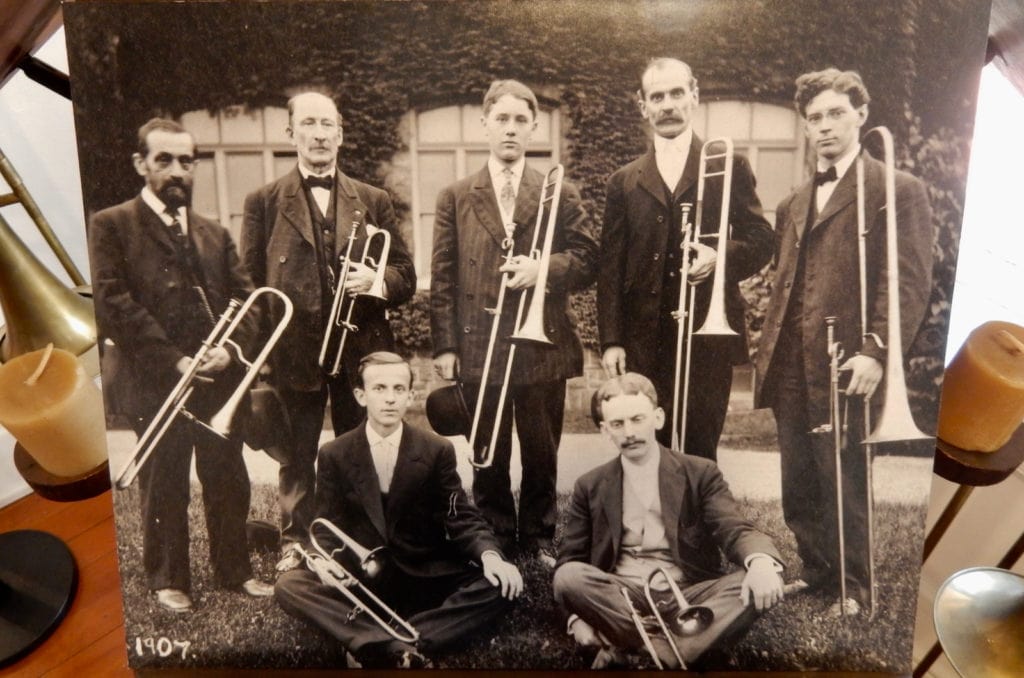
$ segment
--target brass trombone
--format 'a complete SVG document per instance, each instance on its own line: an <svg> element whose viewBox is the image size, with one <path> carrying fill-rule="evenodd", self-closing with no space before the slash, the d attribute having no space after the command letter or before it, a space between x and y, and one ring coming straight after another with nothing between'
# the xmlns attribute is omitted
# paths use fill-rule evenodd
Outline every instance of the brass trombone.
<svg viewBox="0 0 1024 678"><path fill-rule="evenodd" d="M294 546L305 558L308 568L318 576L323 584L333 587L354 606L348 616L350 620L362 613L366 614L387 633L398 641L414 644L419 640L419 632L407 621L385 603L337 560L336 556L347 550L351 551L359 560L360 567L368 578L373 579L380 571L379 555L382 547L370 550L362 546L333 523L323 518L317 518L310 524L310 538L311 552L298 545ZM341 542L341 547L329 550L317 540L315 529L319 525Z"/></svg>
<svg viewBox="0 0 1024 678"><path fill-rule="evenodd" d="M492 463L508 391L517 344L528 343L551 344L543 329L543 308L559 202L564 173L563 165L559 164L548 171L543 184L530 251L530 256L539 260L539 268L528 311L526 301L528 289L522 290L515 320L515 330L509 339L510 345L489 444L483 448L480 461L476 460L476 442L493 355L503 311L506 289L513 274L507 273L502 276L495 307L486 310L494 316L469 436L469 443L473 453L471 464L478 469L489 468ZM510 261L513 255L514 242L510 236L503 241L506 262ZM546 206L548 213L543 249L538 253L537 249Z"/></svg>
<svg viewBox="0 0 1024 678"><path fill-rule="evenodd" d="M731 197L731 185L734 159L732 138L721 137L705 141L701 150L698 181L695 225L690 226L689 217L692 206L689 202L681 204L683 233L679 304L673 315L679 324L677 332L675 359L676 377L674 381L672 415L673 428L671 446L682 453L685 438L692 352L692 337L697 335L714 336L736 336L737 332L729 325L725 307L726 257ZM708 312L700 328L694 330L697 289L688 283L690 268L689 248L691 243L710 237L717 238L717 258L712 285L712 293ZM722 196L718 232L706 234L702 231L704 200L707 178L722 176ZM722 170L710 171L709 164L714 161L722 161ZM721 144L725 149L714 153L713 146ZM682 346L686 345L684 359Z"/></svg>
<svg viewBox="0 0 1024 678"><path fill-rule="evenodd" d="M273 288L263 286L253 291L244 302L232 298L212 330L193 357L189 365L144 432L139 438L130 458L115 478L115 484L118 489L126 489L133 481L176 419L180 415L225 439L231 434L231 423L242 400L292 317L292 304L287 295ZM231 347L238 361L245 367L246 371L233 392L218 412L213 415L208 423L201 420L185 408L194 390L194 383L203 357L213 348ZM253 361L247 359L241 346L232 339L232 335L260 297L265 294L276 295L284 305L284 313L271 334Z"/></svg>
<svg viewBox="0 0 1024 678"><path fill-rule="evenodd" d="M677 643L677 638L694 636L706 630L711 624L714 618L714 613L710 608L702 606L690 606L688 602L676 583L664 567L659 567L650 573L644 585L644 595L661 632L679 664L678 669L685 670L687 667ZM627 588L623 587L619 590L626 602L631 618L646 649L659 670L666 669L655 651L650 633L645 626L643 619L632 600ZM663 577L668 584L679 609L678 614L666 621L658 607L653 595L652 584L658 576Z"/></svg>
<svg viewBox="0 0 1024 678"><path fill-rule="evenodd" d="M318 360L319 365L331 377L337 376L340 371L341 360L349 333L356 333L360 329L353 321L353 314L358 298L368 298L383 302L387 301L384 295L384 276L390 252L391 235L386 229L378 228L368 223L365 226L367 235L360 262L376 270L370 289L353 297L346 294L345 286L350 276L353 248L360 222L354 221L350 230L345 254L341 258L341 266L335 286L332 307L327 323ZM383 237L380 254L375 258L371 256L371 245L377 236ZM333 359L329 361L328 356L334 344Z"/></svg>

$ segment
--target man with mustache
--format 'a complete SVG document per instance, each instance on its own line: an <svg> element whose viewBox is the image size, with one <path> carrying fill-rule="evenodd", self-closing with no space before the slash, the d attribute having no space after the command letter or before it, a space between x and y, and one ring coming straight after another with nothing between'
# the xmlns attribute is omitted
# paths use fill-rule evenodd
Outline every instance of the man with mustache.
<svg viewBox="0 0 1024 678"><path fill-rule="evenodd" d="M730 234L726 243L717 242L723 180L711 178L706 181L701 229L704 237L682 252L682 205L690 204L689 223L695 223L702 142L691 127L698 107L698 84L687 64L672 58L653 59L642 73L638 106L654 137L649 152L613 173L607 183L597 291L598 324L603 366L610 377L634 370L653 380L660 400L668 408L666 425L657 434L661 444L672 446L672 431L680 422L673 421L671 407L676 374L682 370L675 359L678 323L687 319L675 317L681 288L691 286L696 295L693 328L700 328L710 309L713 275L726 247L725 314L737 337L703 336L692 338L686 431L679 451L714 460L727 409L732 378L732 366L748 361L744 316L745 304L737 284L766 266L772 254L772 229L763 216L750 166L743 156L734 156L729 212ZM688 281L679 280L684 257L690 258ZM709 171L721 170L722 160L709 163Z"/></svg>
<svg viewBox="0 0 1024 678"><path fill-rule="evenodd" d="M771 539L743 517L718 467L707 460L669 450L657 443L656 433L666 418L651 380L637 373L628 373L608 379L592 396L592 414L595 422L618 450L620 456L582 475L575 483L553 582L554 597L569 616L567 629L579 646L597 650L593 669L624 663L620 650L638 650L645 645L633 621L622 590L627 591L633 607L653 623L643 586L660 569L675 582L690 605L706 607L713 614L706 629L675 641L688 669L710 649L740 636L762 612L783 600L782 560ZM664 619L678 618L680 610L664 576L656 574L651 584L653 597ZM679 662L664 637L657 633L650 649L667 668L679 668ZM722 554L738 567L728 573L722 568Z"/></svg>
<svg viewBox="0 0 1024 678"><path fill-rule="evenodd" d="M303 561L291 545L305 542L314 511L315 462L328 395L334 432L337 436L360 425L365 412L352 395L359 358L375 350L393 350L395 341L386 317L386 308L401 304L413 295L416 281L414 267L400 233L388 192L348 177L336 166L343 137L341 116L332 98L311 90L293 96L288 103L288 135L298 154L297 167L277 180L251 193L245 200L241 243L242 259L256 286L269 285L285 293L293 303L294 315L270 357L269 380L281 397L290 421L291 437L267 451L281 462L279 483L281 517L282 557L276 569L283 572L299 566ZM352 259L344 293L356 304L352 322L359 329L349 332L338 375L331 377L317 363L336 291L341 264L354 228ZM384 275L384 304L355 296L370 290L376 270L360 261L368 240L368 225L388 231L391 237L390 252ZM281 304L270 303L269 316L275 324L283 311ZM377 237L372 255L378 255L382 238ZM329 351L327 369L332 366L334 355Z"/></svg>
<svg viewBox="0 0 1024 678"><path fill-rule="evenodd" d="M154 118L140 128L133 166L146 183L138 197L96 213L89 225L89 246L99 338L112 340L104 364L112 365L112 353L118 353L117 368L104 373L108 392L115 392L137 435L142 435L232 298L245 299L253 289L227 230L189 209L196 156L194 138L173 120ZM221 440L179 415L139 473L143 539L143 564L147 587L156 592L157 604L176 613L190 610L189 521L190 465L194 449L197 473L201 486L215 584L256 597L272 595L273 588L253 577L247 551L245 525L250 503L250 487L240 441ZM204 354L187 409L204 421L217 412L238 384L238 356L224 347L214 347ZM256 319L247 315L232 337L249 355L256 330Z"/></svg>
<svg viewBox="0 0 1024 678"><path fill-rule="evenodd" d="M860 130L867 120L869 95L858 73L833 68L801 75L796 81L795 107L804 119L805 133L816 155L818 172L781 202L777 214L777 270L755 364L759 377L755 405L774 409L781 457L783 513L804 564L801 585L836 601L831 612L856 615L871 596L867 504L867 468L864 447L864 398L870 398L883 379L889 318L886 261L885 165L860 149ZM898 230L900 321L903 349L909 349L924 318L930 293L934 229L925 184L900 170L894 175ZM845 355L839 369L846 375L841 475L842 479L846 598L840 599L841 586L834 441L829 433L811 431L830 421L830 375L826 317L835 317L835 338ZM864 162L863 213L866 217L864 315L867 325L862 328L858 209L855 160Z"/></svg>

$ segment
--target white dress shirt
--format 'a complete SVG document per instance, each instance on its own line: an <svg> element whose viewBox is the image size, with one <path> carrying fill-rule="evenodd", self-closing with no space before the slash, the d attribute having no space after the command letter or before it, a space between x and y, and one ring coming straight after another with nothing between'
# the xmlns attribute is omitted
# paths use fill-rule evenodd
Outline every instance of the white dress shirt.
<svg viewBox="0 0 1024 678"><path fill-rule="evenodd" d="M837 180L819 185L816 189L816 209L818 213L821 213L839 182L850 168L860 151L860 144L853 144L849 150L834 163L836 170ZM826 171L829 167L819 159L817 167L817 171Z"/></svg>
<svg viewBox="0 0 1024 678"><path fill-rule="evenodd" d="M168 208L164 202L152 192L148 185L141 190L141 197L144 203L152 209L166 226L170 227L173 221L172 217L168 212ZM175 213L183 233L187 235L188 233L187 212L186 208L182 206L177 209Z"/></svg>
<svg viewBox="0 0 1024 678"><path fill-rule="evenodd" d="M316 203L320 209L322 215L327 215L331 194L330 190L318 186L309 188ZM327 178L334 182L335 170L324 174L315 174L309 171L301 165L298 165L299 171L304 180L311 176Z"/></svg>
<svg viewBox="0 0 1024 678"><path fill-rule="evenodd" d="M372 456L382 492L387 493L393 477L403 430L403 424L399 424L398 428L388 436L382 436L368 423L365 429Z"/></svg>
<svg viewBox="0 0 1024 678"><path fill-rule="evenodd" d="M679 182L685 167L693 137L693 127L688 127L685 131L670 139L655 134L654 139L654 146L656 163L661 177L670 191L674 191Z"/></svg>
<svg viewBox="0 0 1024 678"><path fill-rule="evenodd" d="M507 213L502 205L501 192L506 180L504 170L507 166L491 155L488 160L487 166L491 178L492 186L502 219L503 225L513 224L513 213ZM512 185L514 194L518 196L520 186L525 166L525 155L510 167L512 174Z"/></svg>

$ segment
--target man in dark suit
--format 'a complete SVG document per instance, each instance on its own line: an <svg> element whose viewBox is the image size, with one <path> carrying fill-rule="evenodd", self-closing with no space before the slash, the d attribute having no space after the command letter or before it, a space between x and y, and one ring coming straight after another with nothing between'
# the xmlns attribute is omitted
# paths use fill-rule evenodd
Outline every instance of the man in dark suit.
<svg viewBox="0 0 1024 678"><path fill-rule="evenodd" d="M621 456L582 475L575 484L553 584L555 598L570 615L567 629L580 646L601 648L594 666L605 666L618 649L636 649L644 646L620 589L627 588L634 606L642 613L650 613L643 590L649 574L663 567L679 587L689 604L709 607L715 615L709 627L697 635L676 640L687 666L711 648L744 633L758 613L782 600L781 558L771 540L742 516L717 466L707 460L671 451L657 443L656 432L666 420L651 380L637 373L629 373L608 379L593 395L592 412L601 429L618 448ZM666 618L679 609L663 578L656 578L651 589ZM663 636L653 638L656 653L664 665L675 668L679 665ZM721 553L741 568L727 575L721 568Z"/></svg>
<svg viewBox="0 0 1024 678"><path fill-rule="evenodd" d="M709 312L713 279L722 246L717 240L721 210L722 178L706 180L701 231L706 236L682 252L682 203L691 204L689 223L695 223L702 140L693 133L692 122L698 106L698 86L688 65L675 59L660 58L651 61L643 73L638 94L640 111L654 134L650 151L612 174L607 184L597 292L598 326L605 370L611 376L634 370L653 380L661 402L669 409L667 425L657 435L662 444L672 446L672 430L680 425L671 418L675 376L683 369L675 363L678 322L675 318L681 287L680 273L683 255L691 259L688 281L695 291L694 329L700 328ZM746 158L736 155L733 160L729 214L731 233L726 243L725 314L736 337L702 336L692 339L686 430L680 451L715 460L728 405L733 366L748 361L744 316L745 304L737 283L758 271L770 261L772 236L755 191L755 181ZM722 170L722 160L710 162L707 172Z"/></svg>
<svg viewBox="0 0 1024 678"><path fill-rule="evenodd" d="M522 592L522 579L516 567L502 559L489 526L467 499L457 472L453 446L445 439L402 421L412 398L412 372L407 362L393 353L375 352L362 359L354 397L367 408L367 422L322 447L318 456L317 516L329 520L357 543L369 549L386 547L385 562L377 576L359 578L420 633L417 644L396 640L364 614L353 615L350 602L308 570L294 570L279 577L274 593L284 610L310 621L343 643L363 667L424 667L430 664L421 652L431 652L465 639L504 610Z"/></svg>
<svg viewBox="0 0 1024 678"><path fill-rule="evenodd" d="M120 357L118 369L110 377L137 435L146 429L232 298L245 299L253 289L226 229L189 210L196 147L192 136L175 121L154 118L140 128L133 163L146 185L138 197L97 213L90 222L89 243L97 320L101 338L112 340ZM215 582L222 587L239 589L252 596L270 596L271 587L253 578L246 545L245 527L251 491L239 441L223 441L179 416L140 471L144 569L148 587L156 592L158 604L175 612L190 610L189 525L190 465L193 451L202 491ZM239 383L235 369L238 357L222 346L207 350L192 385L195 389L188 410L203 420L216 412ZM247 315L231 338L243 347L252 345L256 320Z"/></svg>
<svg viewBox="0 0 1024 678"><path fill-rule="evenodd" d="M284 572L302 563L290 545L304 541L314 509L315 461L328 394L331 402L331 420L336 435L354 428L363 420L363 411L351 395L358 358L374 350L394 348L394 340L384 310L407 301L415 291L415 270L399 231L388 193L351 178L337 168L338 150L342 142L342 121L334 102L322 93L304 92L288 101L289 121L287 132L298 153L298 168L246 197L241 242L242 260L256 285L276 287L292 300L295 315L271 355L269 380L281 397L290 420L291 441L270 453L281 461L279 483L282 520L282 557L277 569ZM357 299L353 321L359 330L349 333L338 376L328 377L317 363L338 283L340 260L348 250L351 233L355 229L349 275L343 286L349 298L370 289L375 270L361 261L371 225L391 233L390 253L384 275L385 304L369 303L365 297ZM270 320L277 322L284 308L274 300L269 307Z"/></svg>
<svg viewBox="0 0 1024 678"><path fill-rule="evenodd" d="M829 69L797 78L796 108L804 118L805 132L817 157L818 174L781 202L777 214L777 270L756 360L758 379L757 407L771 406L776 419L781 457L783 510L803 563L802 582L838 599L840 584L835 455L831 434L811 432L829 421L830 369L825 317L836 317L835 336L846 357L839 369L849 374L844 411L848 416L842 451L842 478L847 599L836 603L832 611L856 614L870 598L867 510L867 467L861 442L864 438L863 398L870 398L883 378L887 329L885 166L860 149L859 133L868 116L868 93L858 74ZM904 172L896 172L895 187L899 245L900 326L903 348L910 347L925 314L930 291L934 231L925 184ZM860 295L856 174L856 160L864 164L865 264L866 285ZM866 326L862 326L860 298L865 301Z"/></svg>
<svg viewBox="0 0 1024 678"><path fill-rule="evenodd" d="M434 228L431 288L431 328L436 370L443 379L460 379L466 384L466 402L473 408L480 388L485 388L485 402L476 440L478 453L490 443L520 293L532 293L540 263L530 255L544 175L526 166L525 151L536 125L538 102L530 89L515 80L494 81L483 99L483 122L491 152L486 168L443 189L438 197ZM568 294L585 286L593 279L596 244L586 230L587 219L577 189L566 181L562 186L549 269L543 307L544 329L552 345L522 345L517 347L492 467L476 471L473 490L476 503L493 528L508 556L516 550L554 564L549 554L555 526L557 452L563 420L566 379L582 373L582 350L567 311ZM509 473L513 416L519 438L523 472L517 520ZM485 360L499 289L507 273L508 287L487 383L481 385Z"/></svg>

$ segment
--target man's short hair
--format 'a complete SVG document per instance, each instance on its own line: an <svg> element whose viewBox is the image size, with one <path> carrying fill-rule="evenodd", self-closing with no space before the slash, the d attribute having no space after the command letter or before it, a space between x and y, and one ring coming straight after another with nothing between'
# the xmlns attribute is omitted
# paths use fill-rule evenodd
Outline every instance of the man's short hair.
<svg viewBox="0 0 1024 678"><path fill-rule="evenodd" d="M287 102L288 121L289 127L292 124L295 104L296 99L305 95L314 94L322 96L332 102L337 112L338 122L339 126L343 124L343 118L336 100L325 91L315 90L306 90L298 93L289 98Z"/></svg>
<svg viewBox="0 0 1024 678"><path fill-rule="evenodd" d="M654 407L658 407L658 399L655 387L651 380L641 374L633 372L626 373L606 380L593 394L591 402L591 412L595 425L599 426L603 420L603 414L602 407L604 402L618 395L634 395L641 394L646 396L651 402Z"/></svg>
<svg viewBox="0 0 1024 678"><path fill-rule="evenodd" d="M516 98L526 101L535 119L537 118L539 107L537 99L531 89L519 81L507 79L492 82L483 99L483 115L488 115L495 102L503 96L509 94Z"/></svg>
<svg viewBox="0 0 1024 678"><path fill-rule="evenodd" d="M143 158L148 155L148 147L147 138L150 133L156 131L162 131L175 134L179 134L183 133L191 135L181 124L176 121L166 118L154 117L141 126L138 131L137 151ZM195 146L194 137L193 139L193 147Z"/></svg>
<svg viewBox="0 0 1024 678"><path fill-rule="evenodd" d="M413 375L411 366L407 360L401 356L395 353L387 351L375 351L365 356L361 359L359 364L356 385L360 388L365 388L363 377L364 372L367 367L377 365L385 365L404 364L407 368L409 372L409 386L412 387L413 381Z"/></svg>
<svg viewBox="0 0 1024 678"><path fill-rule="evenodd" d="M796 92L794 98L795 107L801 116L805 117L808 104L822 92L830 89L838 93L848 95L852 106L856 109L869 103L870 99L868 92L859 74L854 71L840 71L835 68L828 68L821 71L811 72L801 75L795 80Z"/></svg>
<svg viewBox="0 0 1024 678"><path fill-rule="evenodd" d="M694 76L691 67L685 62L679 59L671 57L656 57L649 60L641 73L640 80L640 99L645 98L644 80L648 72L652 70L660 70L672 65L682 65L689 75L689 87L691 91L697 88L698 82Z"/></svg>

